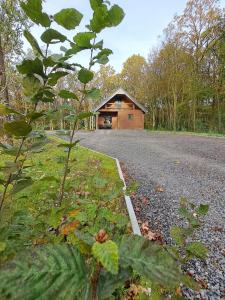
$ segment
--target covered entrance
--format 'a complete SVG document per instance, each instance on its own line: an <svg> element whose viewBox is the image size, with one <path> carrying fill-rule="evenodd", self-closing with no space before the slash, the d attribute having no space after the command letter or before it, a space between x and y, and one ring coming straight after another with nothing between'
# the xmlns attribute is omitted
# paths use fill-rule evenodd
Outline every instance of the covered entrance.
<svg viewBox="0 0 225 300"><path fill-rule="evenodd" d="M100 112L100 114L98 116L98 128L101 129L117 129L118 127L118 113L116 112Z"/></svg>

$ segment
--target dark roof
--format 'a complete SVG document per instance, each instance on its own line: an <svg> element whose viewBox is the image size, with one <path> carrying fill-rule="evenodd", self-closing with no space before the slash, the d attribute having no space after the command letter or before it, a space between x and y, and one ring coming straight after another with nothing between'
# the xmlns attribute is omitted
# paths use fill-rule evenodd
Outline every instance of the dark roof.
<svg viewBox="0 0 225 300"><path fill-rule="evenodd" d="M141 104L133 97L128 94L124 89L120 88L118 90L114 92L111 96L103 100L94 110L94 112L96 112L103 106L113 98L117 95L124 95L128 97L131 101L145 113L147 113L147 109Z"/></svg>

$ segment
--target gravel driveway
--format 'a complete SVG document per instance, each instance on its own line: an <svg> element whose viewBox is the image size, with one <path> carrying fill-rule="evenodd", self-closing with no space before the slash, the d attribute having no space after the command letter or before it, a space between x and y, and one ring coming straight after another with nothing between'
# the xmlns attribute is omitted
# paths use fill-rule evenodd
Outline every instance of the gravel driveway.
<svg viewBox="0 0 225 300"><path fill-rule="evenodd" d="M201 299L221 299L225 294L225 173L225 139L204 137L181 134L150 133L150 132L134 130L120 130L116 131L104 130L100 130L93 133L79 132L78 137L83 139L80 144L116 157L127 166L129 173L139 182L140 186L138 192L139 197L146 196L150 199L149 205L142 205L141 212L149 221L151 229L160 229L168 241L169 227L173 224L180 224L181 221L178 216L177 210L181 196L187 197L188 199L197 203L206 203L210 204L210 211L205 220L205 225L201 228L201 232L197 233L196 238L200 240L210 248L210 253L206 264L200 261L195 261L189 267L194 276L208 284L208 291L201 290ZM200 296L194 296L189 293L189 297L193 299L200 299ZM159 193L156 187L158 186L162 187L164 191Z"/></svg>

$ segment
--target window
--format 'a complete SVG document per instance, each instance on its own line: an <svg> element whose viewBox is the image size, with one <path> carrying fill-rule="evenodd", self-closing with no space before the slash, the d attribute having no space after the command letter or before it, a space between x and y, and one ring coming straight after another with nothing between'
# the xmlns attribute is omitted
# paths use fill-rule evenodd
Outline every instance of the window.
<svg viewBox="0 0 225 300"><path fill-rule="evenodd" d="M116 108L121 108L122 106L122 100L118 100L114 102L116 103L115 104Z"/></svg>
<svg viewBox="0 0 225 300"><path fill-rule="evenodd" d="M132 114L128 114L128 120L133 120L134 119L134 115Z"/></svg>

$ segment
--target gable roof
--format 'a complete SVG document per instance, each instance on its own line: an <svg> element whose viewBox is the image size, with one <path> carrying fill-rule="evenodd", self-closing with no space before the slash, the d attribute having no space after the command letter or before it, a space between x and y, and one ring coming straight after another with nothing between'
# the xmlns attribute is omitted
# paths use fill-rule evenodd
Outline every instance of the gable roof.
<svg viewBox="0 0 225 300"><path fill-rule="evenodd" d="M116 91L110 96L102 101L94 110L94 112L96 112L103 106L113 98L117 95L124 95L128 97L131 101L145 113L147 113L147 109L141 104L133 97L128 94L124 89L120 88Z"/></svg>

